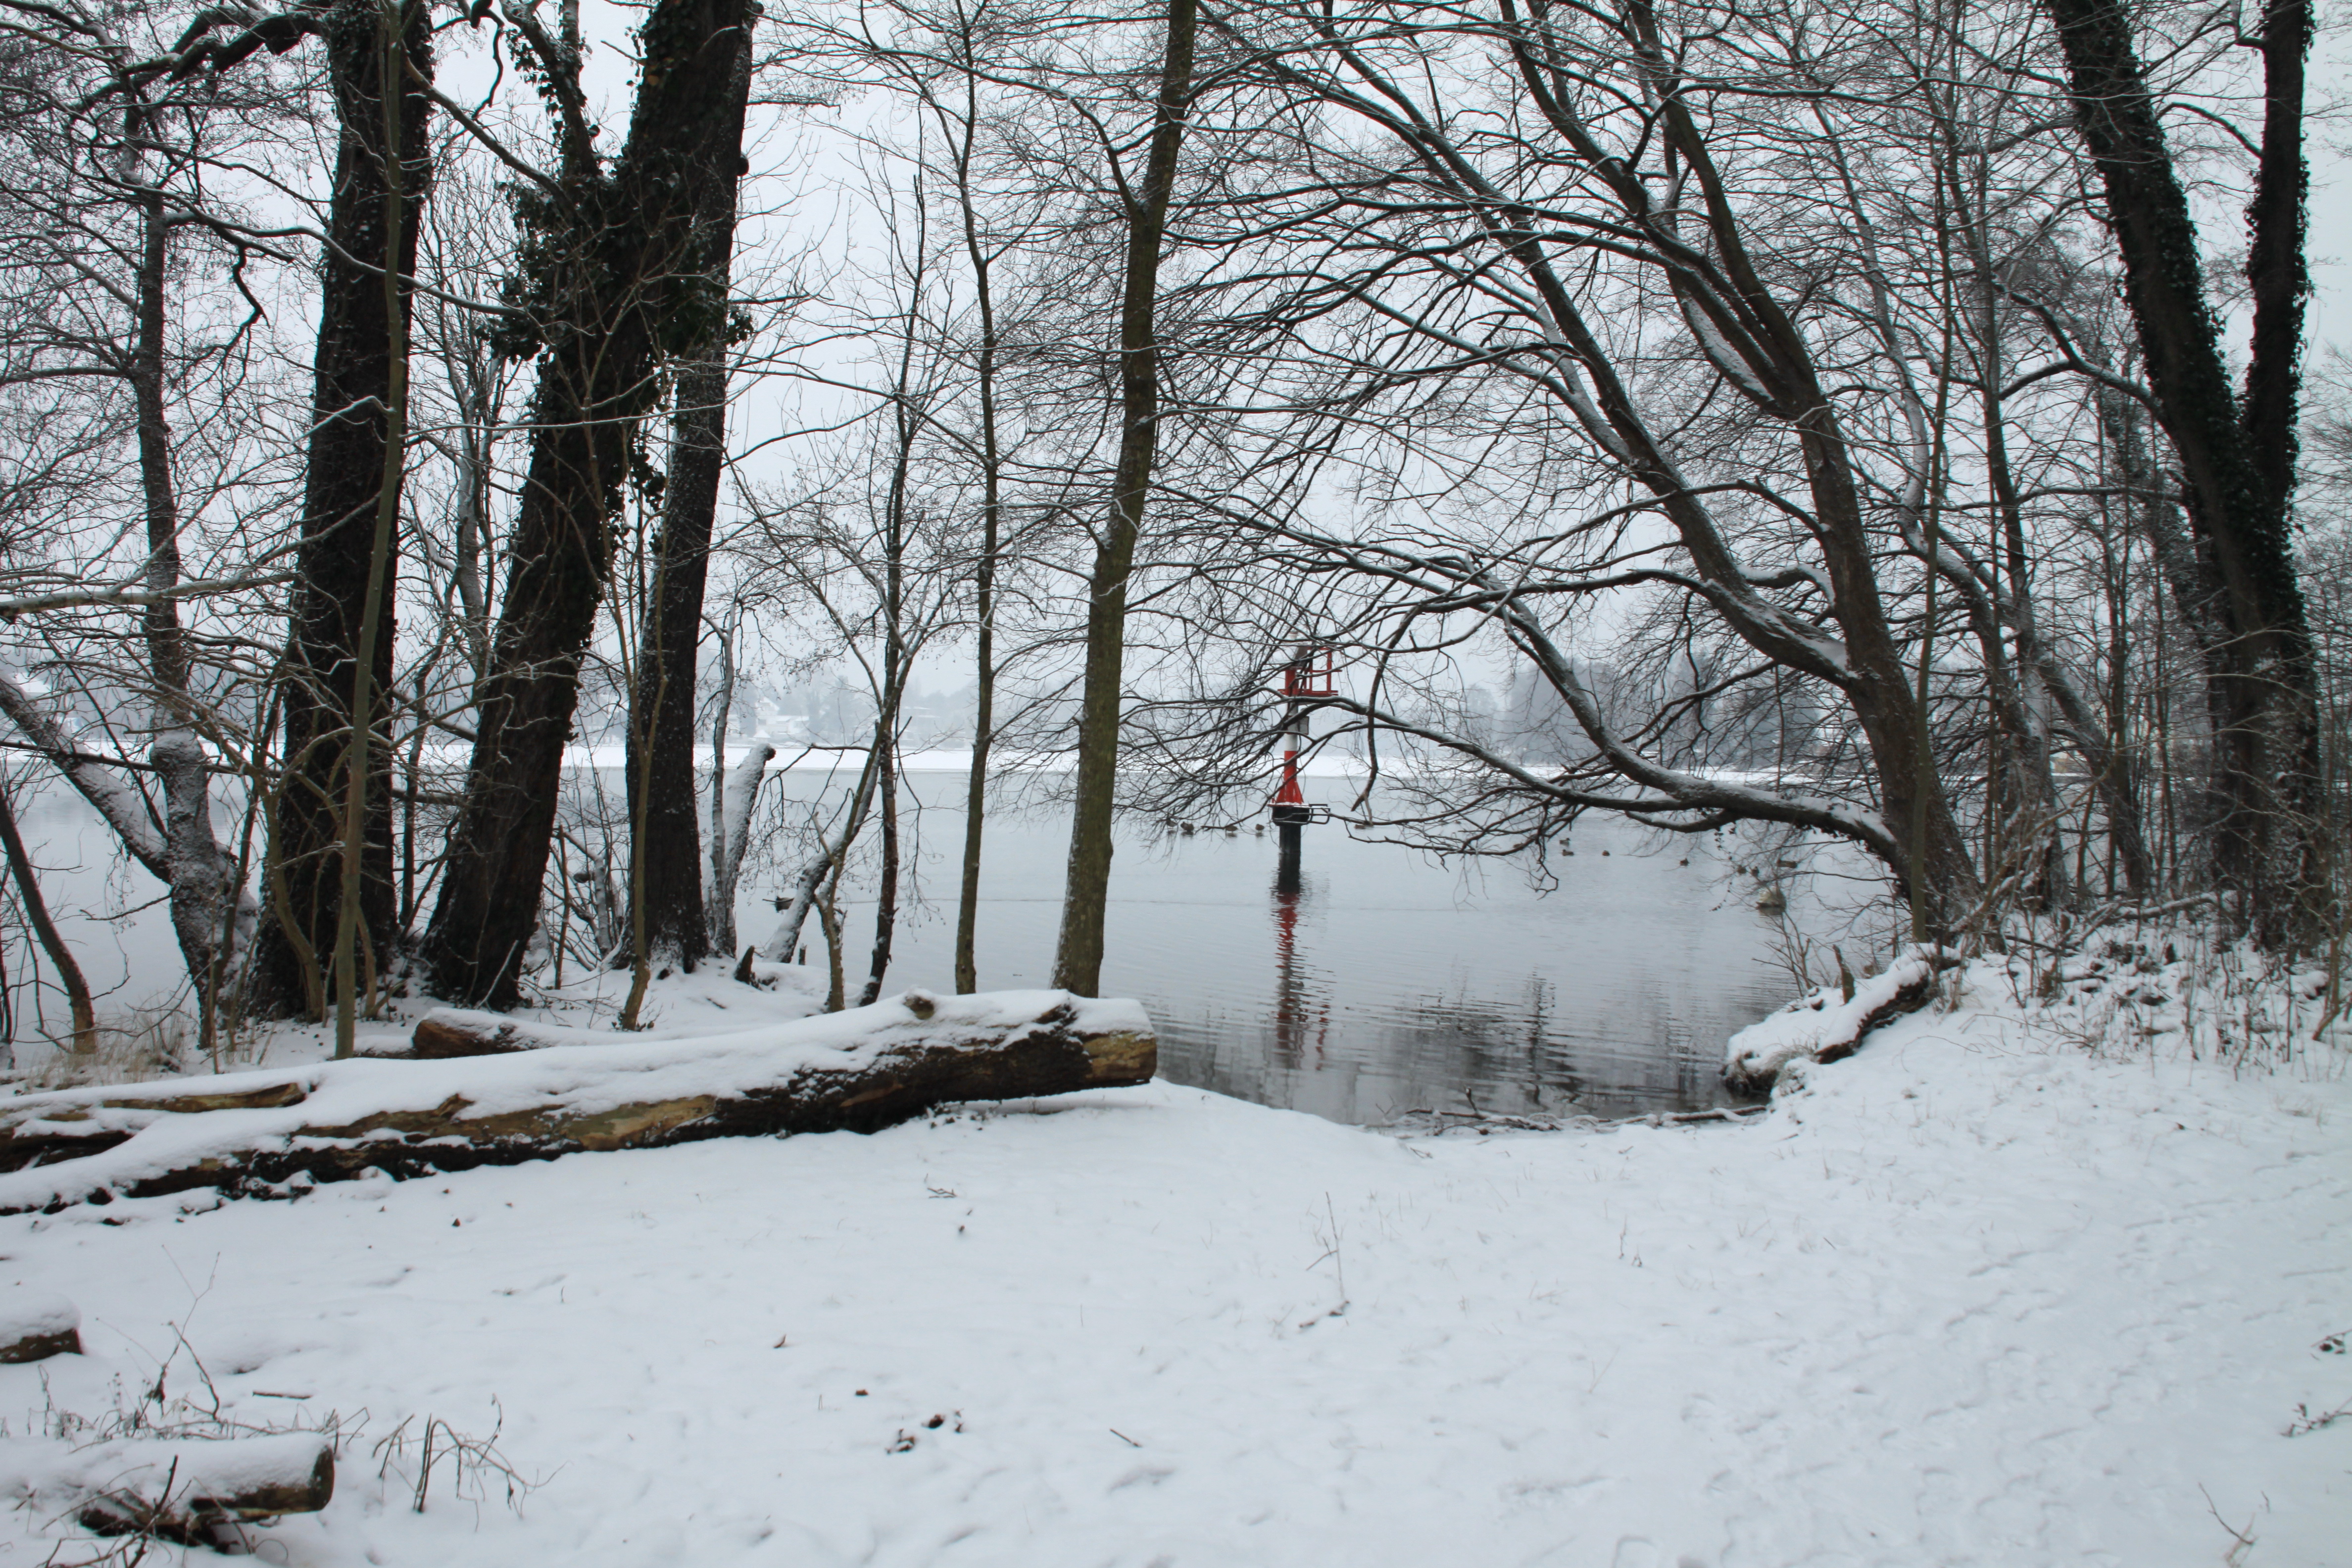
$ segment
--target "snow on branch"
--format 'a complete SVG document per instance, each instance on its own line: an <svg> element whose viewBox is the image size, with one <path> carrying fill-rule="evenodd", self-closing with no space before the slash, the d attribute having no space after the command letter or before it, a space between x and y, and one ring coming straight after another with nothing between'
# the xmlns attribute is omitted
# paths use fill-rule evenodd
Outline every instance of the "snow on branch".
<svg viewBox="0 0 2352 1568"><path fill-rule="evenodd" d="M142 607L245 592L293 581L297 574L293 570L182 582L160 592L148 587L144 577L110 587L70 590L0 600L0 624L12 624L23 615L65 609L113 606Z"/></svg>
<svg viewBox="0 0 2352 1568"><path fill-rule="evenodd" d="M35 748L44 753L113 828L129 854L160 879L171 881L163 835L143 794L100 764L88 759L60 722L9 676L0 672L0 710Z"/></svg>

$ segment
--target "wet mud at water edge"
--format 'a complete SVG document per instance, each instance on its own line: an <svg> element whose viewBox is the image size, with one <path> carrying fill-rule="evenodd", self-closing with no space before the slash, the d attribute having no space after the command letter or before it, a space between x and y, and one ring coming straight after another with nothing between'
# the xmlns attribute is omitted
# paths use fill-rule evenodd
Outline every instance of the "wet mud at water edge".
<svg viewBox="0 0 2352 1568"><path fill-rule="evenodd" d="M1160 1073L1176 1081L1343 1121L1381 1123L1414 1109L1615 1116L1698 1109L1725 1102L1718 1080L1726 1037L1790 999L1795 984L1774 951L1777 922L1757 912L1755 884L1728 874L1733 841L1676 840L1660 851L1651 835L1596 819L1580 827L1550 891L1534 890L1516 863L1451 867L1394 846L1355 841L1336 823L1306 827L1297 890L1279 886L1276 829L1179 833L1132 823L1122 826L1114 864L1103 992L1143 1000L1160 1029ZM1060 815L1005 815L987 823L977 953L982 988L1046 985L1058 922L1067 826ZM951 987L955 900L963 828L961 774L911 773L908 782L919 800L922 908L901 919L887 986ZM845 909L845 954L853 989L865 971L873 934L870 896ZM746 897L740 918L745 940L757 940L775 919L765 900ZM824 962L813 922L806 937L810 963Z"/></svg>

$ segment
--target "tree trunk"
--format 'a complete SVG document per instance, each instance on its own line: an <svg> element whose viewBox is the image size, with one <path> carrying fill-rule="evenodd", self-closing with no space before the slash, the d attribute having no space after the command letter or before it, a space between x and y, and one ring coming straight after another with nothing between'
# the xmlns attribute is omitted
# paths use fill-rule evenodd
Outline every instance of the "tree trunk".
<svg viewBox="0 0 2352 1568"><path fill-rule="evenodd" d="M1996 685L2007 685L2009 700L1992 705L2008 753L2004 760L2011 788L2003 793L1989 769L1985 804L1990 817L2010 817L2012 852L2034 868L2017 884L2033 906L2063 907L2070 901L2061 837L2061 814L2054 773L2049 708L2051 698L2040 678L2042 647L2025 547L2022 500L2008 458L2002 387L2007 373L1996 267L1980 211L1955 175L1951 183L1966 215L1962 236L1979 281L1980 305L1973 321L1984 431L1986 472L1993 500L1991 558L2006 561L2010 619L2017 646L2013 667L2004 658L1998 637L1982 647ZM1984 872L1989 882L2000 876L1990 857Z"/></svg>
<svg viewBox="0 0 2352 1568"><path fill-rule="evenodd" d="M373 958L379 945L363 928L368 859L366 825L372 814L388 820L391 791L389 740L377 746L375 703L391 684L388 671L378 680L379 651L393 641L386 602L392 584L408 425L407 355L409 303L403 271L389 248L392 238L409 228L405 168L399 177L384 180L386 251L380 283L390 339L380 482L374 507L360 627L352 660L353 682L342 770L344 799L340 819L340 871L332 961L335 990L335 1057L353 1055L362 994L361 951L367 952L365 992L371 1014L375 1010L378 973ZM392 25L397 12L386 11L380 37L385 76L400 75L404 89L383 92L383 145L397 150L402 142L400 110L405 94L406 37Z"/></svg>
<svg viewBox="0 0 2352 1568"><path fill-rule="evenodd" d="M632 896L643 900L640 965L674 964L689 972L712 951L703 890L693 752L698 658L709 548L725 461L727 332L723 310L709 340L693 347L677 377L671 456L656 550L656 573L638 640L639 666L631 694L627 774L634 853L639 864ZM712 260L709 284L722 303L728 286L736 209L737 179L751 70L750 29L738 34L735 65L727 88L730 123L706 145L724 164L705 177L698 241Z"/></svg>
<svg viewBox="0 0 2352 1568"><path fill-rule="evenodd" d="M628 807L638 874L634 879L632 929L642 921L642 963L692 970L711 950L704 902L698 795L693 770L696 673L709 546L724 455L725 367L715 353L692 362L677 377L678 407L646 616L641 626L628 728Z"/></svg>
<svg viewBox="0 0 2352 1568"><path fill-rule="evenodd" d="M1192 93L1196 14L1193 0L1169 0L1162 73L1144 176L1127 201L1128 240L1119 341L1120 434L1111 502L1097 544L1089 586L1074 816L1054 984L1088 996L1097 992L1104 949L1119 738L1128 584L1150 489L1157 437L1160 357L1155 327L1159 267L1176 163Z"/></svg>
<svg viewBox="0 0 2352 1568"><path fill-rule="evenodd" d="M878 776L878 758L870 751L836 837L831 843L821 842L818 854L804 865L795 879L793 896L782 905L782 919L760 951L760 956L772 963L791 963L808 913L819 901L820 890L845 857L863 824Z"/></svg>
<svg viewBox="0 0 2352 1568"><path fill-rule="evenodd" d="M842 928L835 911L835 899L841 879L840 868L837 865L832 871L816 908L826 945L829 980L824 1009L827 1014L842 1012L846 1005Z"/></svg>
<svg viewBox="0 0 2352 1568"><path fill-rule="evenodd" d="M200 1049L213 1055L221 984L233 952L232 904L238 897L231 863L213 834L207 762L195 726L196 711L190 689L191 661L176 601L165 596L179 584L181 574L176 493L165 405L166 277L172 224L160 186L141 189L142 251L136 279L135 333L131 372L147 543L145 585L153 597L142 616L154 714L150 758L164 789L163 852L171 919L197 999ZM127 112L126 141L135 146L145 130Z"/></svg>
<svg viewBox="0 0 2352 1568"><path fill-rule="evenodd" d="M959 994L977 992L976 932L992 728L996 672L993 653L993 587L998 526L994 472L990 472L982 558L978 572L978 642L973 747L967 780L967 811L961 858L954 956L954 985Z"/></svg>
<svg viewBox="0 0 2352 1568"><path fill-rule="evenodd" d="M702 188L710 179L736 180L738 163L717 150L740 146L740 118L730 110L743 36L756 14L741 0L660 0L641 31L644 63L628 142L609 179L597 171L592 147L569 148L562 204L533 195L525 212L541 232L526 289L539 312L541 369L531 417L535 433L488 678L482 685L475 750L425 952L433 987L449 999L507 1006L517 1001L521 956L537 924L582 660L608 575L633 428L652 405L658 353L707 341L724 300L712 300L697 217L708 209Z"/></svg>
<svg viewBox="0 0 2352 1568"><path fill-rule="evenodd" d="M283 683L286 769L273 805L274 878L283 878L286 908L301 928L298 942L274 920L264 931L254 979L257 1003L275 1012L309 1011L325 994L341 894L342 818L362 625L366 618L377 513L386 472L385 433L394 375L407 353L409 305L404 290L398 321L392 316L381 268L386 261L412 277L429 172L431 103L420 80L407 79L398 99L401 233L388 236L382 0L340 0L327 17L328 67L341 134L321 275L321 311L315 354L313 407L286 678ZM398 936L393 867L390 745L378 738L366 789L359 921L373 952L394 952ZM374 607L380 625L370 683L376 692L388 691L394 675L396 559L385 559ZM406 0L402 41L408 69L428 79L434 67L428 7ZM303 975L305 963L316 968L316 984Z"/></svg>
<svg viewBox="0 0 2352 1568"><path fill-rule="evenodd" d="M900 848L898 807L898 791L895 733L879 730L876 742L880 753L879 778L881 858L874 941L870 956L869 972L858 1005L871 1005L878 999L892 954L895 934L900 872Z"/></svg>
<svg viewBox="0 0 2352 1568"><path fill-rule="evenodd" d="M1002 519L1002 458L995 397L998 336L992 281L992 258L980 241L976 195L972 187L972 144L979 122L976 69L966 71L966 98L956 156L957 187L966 252L973 271L974 297L982 329L975 383L980 412L982 489L982 543L975 569L976 667L972 746L967 785L967 809L961 870L954 956L954 984L959 994L977 992L976 931L997 672L994 647L996 581ZM963 40L969 66L970 34Z"/></svg>
<svg viewBox="0 0 2352 1568"><path fill-rule="evenodd" d="M81 1056L94 1056L98 1045L93 1004L89 987L70 948L64 942L49 914L33 867L23 843L5 784L0 784L0 837L26 916L42 947L58 973L60 983L67 993L73 1030L71 1051Z"/></svg>
<svg viewBox="0 0 2352 1568"><path fill-rule="evenodd" d="M2217 879L2240 896L2242 914L2264 942L2287 944L2317 934L2321 853L2316 674L2287 519L2294 476L2295 398L2306 276L2304 251L2303 67L2311 32L2305 0L2283 0L2269 8L2261 37L2268 97L2248 260L2256 315L2245 402L2234 395L2202 279L2197 233L2132 37L2129 14L2111 0L2043 0L2063 47L2077 124L2103 180L2107 220L2123 262L2126 288L2158 416L2180 461L2187 512L2213 588L2196 596L2210 606L2221 635L2208 649L2220 812L2214 845ZM2193 623L2203 606L2190 600L2181 607Z"/></svg>
<svg viewBox="0 0 2352 1568"><path fill-rule="evenodd" d="M914 438L909 377L914 341L914 306L919 298L922 274L918 271L909 292L906 342L898 377L897 449L886 507L881 611L884 626L880 690L872 743L872 763L880 805L881 860L874 942L859 1005L869 1005L879 996L894 945L900 870L897 741L909 661L904 630L904 563L908 484Z"/></svg>
<svg viewBox="0 0 2352 1568"><path fill-rule="evenodd" d="M706 914L714 951L731 956L735 952L735 928L731 900L733 879L726 862L728 792L727 745L730 732L737 678L733 643L740 626L740 599L730 602L727 621L717 629L718 685L711 722L712 773L710 783L710 882L706 893ZM727 885L726 902L721 900L721 883ZM770 747L769 757L761 759L761 769L774 753Z"/></svg>

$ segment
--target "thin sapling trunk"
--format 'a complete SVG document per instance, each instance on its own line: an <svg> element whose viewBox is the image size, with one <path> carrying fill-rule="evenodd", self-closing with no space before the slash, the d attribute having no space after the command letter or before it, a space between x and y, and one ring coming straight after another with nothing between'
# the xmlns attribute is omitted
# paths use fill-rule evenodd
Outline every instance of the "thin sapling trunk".
<svg viewBox="0 0 2352 1568"><path fill-rule="evenodd" d="M55 926L40 890L34 868L23 843L6 786L0 783L0 836L27 921L56 971L67 994L72 1024L72 1052L79 1057L94 1056L99 1047L91 993L75 958Z"/></svg>
<svg viewBox="0 0 2352 1568"><path fill-rule="evenodd" d="M1127 196L1128 239L1119 337L1120 433L1110 507L1100 534L1089 584L1074 813L1063 913L1053 980L1055 986L1090 997L1097 993L1104 950L1121 715L1127 593L1150 483L1157 442L1160 358L1154 321L1162 241L1186 117L1192 98L1196 13L1193 0L1169 0L1161 78L1143 179Z"/></svg>

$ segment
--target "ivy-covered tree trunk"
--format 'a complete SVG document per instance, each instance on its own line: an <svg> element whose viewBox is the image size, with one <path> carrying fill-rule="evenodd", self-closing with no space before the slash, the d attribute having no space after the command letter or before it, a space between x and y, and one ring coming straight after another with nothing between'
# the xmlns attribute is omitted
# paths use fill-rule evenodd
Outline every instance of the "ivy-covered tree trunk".
<svg viewBox="0 0 2352 1568"><path fill-rule="evenodd" d="M538 921L566 744L576 708L581 661L608 579L617 516L642 421L656 401L660 357L709 340L725 301L709 288L710 261L698 222L709 181L737 179L740 120L730 94L744 31L757 15L744 0L659 0L640 32L642 70L627 142L608 174L582 130L568 132L564 167L553 191L532 188L518 203L528 232L522 271L509 290L533 324L526 347L537 349L541 374L530 417L535 435L509 555L510 565L488 673L480 689L476 744L423 957L434 989L450 999L505 1007L516 1001L521 961Z"/></svg>
<svg viewBox="0 0 2352 1568"><path fill-rule="evenodd" d="M2103 180L2107 220L2124 265L2126 290L2159 419L2179 461L2185 506L2197 545L2199 588L2180 606L2191 622L2210 614L2219 635L2205 644L2215 728L2218 807L2214 847L2216 879L2240 896L2244 915L2265 942L2285 945L2315 932L2324 884L2315 665L2288 526L2295 462L2295 406L2307 273L2305 252L2304 66L2312 31L2308 0L2275 0L2265 8L2259 42L2264 63L2266 106L2247 264L2254 307L2253 349L2243 403L2235 395L2202 278L2198 233L2132 36L2129 13L2112 0L2043 0L2063 47L2078 127Z"/></svg>
<svg viewBox="0 0 2352 1568"><path fill-rule="evenodd" d="M310 439L284 690L285 773L273 805L274 865L268 881L285 894L263 933L254 982L258 1004L271 1010L322 1016L339 905L344 772L377 507L385 471L385 427L395 353L406 353L408 303L392 323L380 268L388 256L404 276L413 273L429 167L430 102L420 81L433 71L430 19L425 0L405 0L402 39L412 77L399 100L402 233L387 241L382 0L341 0L324 16L330 78L341 132L322 276ZM398 939L394 878L389 743L377 740L362 835L362 933L380 966ZM395 572L383 572L372 688L391 689Z"/></svg>
<svg viewBox="0 0 2352 1568"><path fill-rule="evenodd" d="M631 694L627 771L634 862L632 929L642 921L640 964L677 964L689 971L712 950L705 909L694 757L698 658L709 549L725 463L728 331L720 317L711 336L693 347L677 377L671 454L655 553L656 572L639 641L639 665ZM708 151L724 163L705 181L698 242L712 259L710 289L722 300L727 290L736 216L737 180L751 70L749 28L739 33L736 63L728 91L730 123L710 139Z"/></svg>

